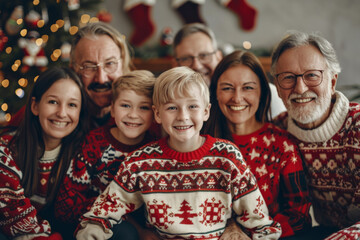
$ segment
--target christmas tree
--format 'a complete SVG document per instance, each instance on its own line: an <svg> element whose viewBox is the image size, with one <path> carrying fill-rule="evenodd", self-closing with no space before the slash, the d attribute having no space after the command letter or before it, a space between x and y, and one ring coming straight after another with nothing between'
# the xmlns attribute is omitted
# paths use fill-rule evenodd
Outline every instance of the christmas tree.
<svg viewBox="0 0 360 240"><path fill-rule="evenodd" d="M18 111L26 102L28 92L40 73L49 67L54 66L69 65L70 45L72 37L78 30L79 27L89 22L102 20L107 22L111 21L111 16L106 10L102 9L103 4L103 0L4 0L0 0L0 112L0 122L9 121L12 115Z"/></svg>

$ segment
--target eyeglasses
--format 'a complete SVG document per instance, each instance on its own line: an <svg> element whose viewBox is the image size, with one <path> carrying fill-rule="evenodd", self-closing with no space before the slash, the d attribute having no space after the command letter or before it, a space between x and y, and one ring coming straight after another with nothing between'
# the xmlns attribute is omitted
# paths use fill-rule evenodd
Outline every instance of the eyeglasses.
<svg viewBox="0 0 360 240"><path fill-rule="evenodd" d="M196 58L203 64L205 64L211 62L212 58L212 55L216 53L216 51L208 53L201 53L197 56L188 56L177 58L176 59L179 65L186 66L190 66L192 65L195 58Z"/></svg>
<svg viewBox="0 0 360 240"><path fill-rule="evenodd" d="M297 74L299 75L289 72L285 72L277 74L275 76L280 87L284 89L291 89L295 87L297 82L298 77L302 77L303 80L307 87L315 87L321 84L321 83L323 79L323 74L324 70L309 70L301 74Z"/></svg>
<svg viewBox="0 0 360 240"><path fill-rule="evenodd" d="M101 63L96 64L90 63L85 63L81 66L79 66L79 68L83 76L84 77L89 78L93 78L98 70L99 66L100 67L107 73L110 74L115 72L118 68L119 63L121 60L122 59L118 59L116 60L112 60Z"/></svg>

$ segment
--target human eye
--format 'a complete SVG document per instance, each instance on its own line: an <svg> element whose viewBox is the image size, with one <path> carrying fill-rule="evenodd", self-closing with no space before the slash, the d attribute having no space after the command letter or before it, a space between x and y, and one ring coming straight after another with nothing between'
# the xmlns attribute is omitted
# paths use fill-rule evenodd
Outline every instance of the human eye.
<svg viewBox="0 0 360 240"><path fill-rule="evenodd" d="M73 108L77 108L78 106L78 104L76 103L69 103L69 106Z"/></svg>
<svg viewBox="0 0 360 240"><path fill-rule="evenodd" d="M251 86L246 86L245 85L244 90L253 90L255 88Z"/></svg>
<svg viewBox="0 0 360 240"><path fill-rule="evenodd" d="M120 107L124 108L128 108L132 107L128 104L122 103L124 104L120 104Z"/></svg>
<svg viewBox="0 0 360 240"><path fill-rule="evenodd" d="M280 75L280 80L285 83L290 82L296 81L295 80L295 75L291 73L284 73Z"/></svg>
<svg viewBox="0 0 360 240"><path fill-rule="evenodd" d="M192 104L188 107L191 109L195 109L199 108L199 105L197 104Z"/></svg>
<svg viewBox="0 0 360 240"><path fill-rule="evenodd" d="M221 91L225 91L225 92L234 90L234 88L230 86L225 86L220 88Z"/></svg>
<svg viewBox="0 0 360 240"><path fill-rule="evenodd" d="M304 74L304 78L309 81L316 81L321 78L320 72L318 71L309 71Z"/></svg>
<svg viewBox="0 0 360 240"><path fill-rule="evenodd" d="M52 104L58 104L56 100L52 99L51 99L47 101L49 102L47 103Z"/></svg>
<svg viewBox="0 0 360 240"><path fill-rule="evenodd" d="M169 106L165 109L171 111L178 109L175 107L177 106Z"/></svg>
<svg viewBox="0 0 360 240"><path fill-rule="evenodd" d="M82 66L83 70L88 71L96 71L97 69L97 65L91 64L85 64Z"/></svg>
<svg viewBox="0 0 360 240"><path fill-rule="evenodd" d="M145 111L150 110L151 110L151 107L146 105L142 106L140 106L141 111L142 110L147 110Z"/></svg>

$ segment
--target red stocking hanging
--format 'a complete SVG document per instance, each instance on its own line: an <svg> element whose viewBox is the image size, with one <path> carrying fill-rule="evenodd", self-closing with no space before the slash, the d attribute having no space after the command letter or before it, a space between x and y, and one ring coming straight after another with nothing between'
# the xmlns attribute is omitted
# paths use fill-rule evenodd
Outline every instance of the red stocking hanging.
<svg viewBox="0 0 360 240"><path fill-rule="evenodd" d="M151 37L155 30L155 26L151 17L151 11L152 7L144 4L139 4L126 11L128 14L130 18L134 25L134 30L130 38L130 43L134 45L135 46L139 46L143 44Z"/></svg>
<svg viewBox="0 0 360 240"><path fill-rule="evenodd" d="M240 22L240 26L241 26L243 30L249 31L253 30L255 26L257 15L257 10L252 6L247 3L247 0L230 0L226 7L228 8L237 14L239 18Z"/></svg>
<svg viewBox="0 0 360 240"><path fill-rule="evenodd" d="M200 14L200 8L199 4L189 1L188 1L176 8L176 10L179 14L183 20L185 24L194 23L198 22L201 23L205 23Z"/></svg>

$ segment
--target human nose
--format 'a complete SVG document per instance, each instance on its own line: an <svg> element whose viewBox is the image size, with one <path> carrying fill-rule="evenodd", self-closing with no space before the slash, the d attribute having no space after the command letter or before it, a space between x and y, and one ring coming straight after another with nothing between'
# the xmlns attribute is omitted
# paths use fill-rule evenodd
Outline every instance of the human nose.
<svg viewBox="0 0 360 240"><path fill-rule="evenodd" d="M58 107L57 116L61 118L62 118L66 117L67 113L67 110L65 105L63 104L59 104Z"/></svg>
<svg viewBox="0 0 360 240"><path fill-rule="evenodd" d="M137 118L138 114L137 115L137 110L135 108L131 108L128 113L128 117L131 118Z"/></svg>
<svg viewBox="0 0 360 240"><path fill-rule="evenodd" d="M303 80L303 75L296 75L296 80L295 85L293 91L296 93L301 94L307 91L308 90L308 86L305 83L304 78Z"/></svg>
<svg viewBox="0 0 360 240"><path fill-rule="evenodd" d="M236 90L234 91L232 99L234 103L240 103L243 97L243 92L242 94L241 90L237 89L239 90Z"/></svg>
<svg viewBox="0 0 360 240"><path fill-rule="evenodd" d="M199 59L198 57L193 57L193 61L191 65L191 68L196 70L202 68L203 66L203 65Z"/></svg>
<svg viewBox="0 0 360 240"><path fill-rule="evenodd" d="M98 65L97 70L95 77L95 81L102 84L108 81L109 77L108 78L108 74L104 69L102 65Z"/></svg>
<svg viewBox="0 0 360 240"><path fill-rule="evenodd" d="M179 109L177 116L177 119L183 121L183 120L187 120L188 119L188 115L189 115L187 110L185 109L181 109L183 108Z"/></svg>

